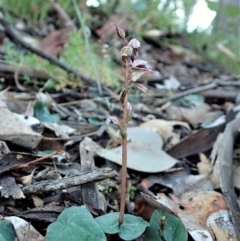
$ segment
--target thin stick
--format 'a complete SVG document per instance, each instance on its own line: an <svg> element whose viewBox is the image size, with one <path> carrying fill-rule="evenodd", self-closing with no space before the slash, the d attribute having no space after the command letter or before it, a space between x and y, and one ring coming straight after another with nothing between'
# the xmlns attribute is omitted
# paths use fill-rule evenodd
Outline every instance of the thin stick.
<svg viewBox="0 0 240 241"><path fill-rule="evenodd" d="M55 0L49 0L49 1L54 9L55 9L58 14L60 18L61 19L65 22L65 26L68 27L72 27L70 28L74 31L77 31L77 28L73 21L66 12L60 5L61 4L56 3Z"/></svg>
<svg viewBox="0 0 240 241"><path fill-rule="evenodd" d="M60 152L54 151L54 152L48 155L44 156L41 157L27 163L21 164L13 169L17 169L22 168L28 167L28 166L39 162L47 159L53 156L58 154L62 154L64 152Z"/></svg>
<svg viewBox="0 0 240 241"><path fill-rule="evenodd" d="M217 87L217 83L213 82L207 85L202 86L195 88L180 92L173 95L162 100L158 101L157 100L157 105L162 105L169 101L175 100L179 98L183 97L187 95L193 94L205 91Z"/></svg>

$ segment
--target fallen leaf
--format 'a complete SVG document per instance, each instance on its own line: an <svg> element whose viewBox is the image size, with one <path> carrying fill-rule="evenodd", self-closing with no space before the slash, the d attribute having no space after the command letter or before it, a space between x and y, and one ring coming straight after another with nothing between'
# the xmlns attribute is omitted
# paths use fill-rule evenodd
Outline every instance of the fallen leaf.
<svg viewBox="0 0 240 241"><path fill-rule="evenodd" d="M52 56L56 56L61 50L63 48L64 44L66 44L68 40L68 33L72 30L69 28L65 28L58 30L51 33L44 38L41 42L38 47L40 49L46 53Z"/></svg>
<svg viewBox="0 0 240 241"><path fill-rule="evenodd" d="M163 141L161 135L160 135L155 131L157 130L150 130L139 127L128 127L127 130L128 134L127 138L128 142L140 142L145 143L150 146L155 146L158 148L162 148L163 144ZM119 130L114 132L114 129L110 128L108 128L109 134L113 140L115 140L116 143L121 143L121 137L120 132Z"/></svg>
<svg viewBox="0 0 240 241"><path fill-rule="evenodd" d="M200 160L201 161L197 163L197 166L199 174L209 174L211 173L213 168L212 167L210 164L210 160L207 158L205 154L201 153L199 154Z"/></svg>
<svg viewBox="0 0 240 241"><path fill-rule="evenodd" d="M28 175L17 178L18 181L20 182L24 185L28 185L32 184L32 181L33 175L36 169L35 169L30 173L32 174Z"/></svg>
<svg viewBox="0 0 240 241"><path fill-rule="evenodd" d="M68 137L76 132L76 131L77 130L66 125L60 125L56 123L46 122L41 123L47 128L55 132L55 135L59 137L66 138L70 138Z"/></svg>
<svg viewBox="0 0 240 241"><path fill-rule="evenodd" d="M170 121L159 119L153 119L141 124L140 127L146 129L150 130L154 130L158 132L164 140L165 142L170 139L168 138L172 138L176 137L177 133L174 133L174 126L179 125L184 127L189 130L191 130L190 126L185 122L177 121ZM174 144L176 144L175 142Z"/></svg>
<svg viewBox="0 0 240 241"><path fill-rule="evenodd" d="M234 187L235 187L240 190L240 164L239 164L235 162L234 165L233 171L234 173L233 172L234 176L233 174Z"/></svg>
<svg viewBox="0 0 240 241"><path fill-rule="evenodd" d="M183 193L193 191L208 191L213 190L213 186L210 180L208 175L202 174L204 175L191 175L187 174L184 170L179 172L163 174L151 175L141 181L140 187L147 189L151 188L154 184L158 184L171 188L173 191L174 195L178 196L182 194Z"/></svg>
<svg viewBox="0 0 240 241"><path fill-rule="evenodd" d="M0 184L2 188L1 189L1 196L7 198L12 197L14 199L18 199L25 198L25 196L21 189L20 188L16 183L15 178L9 175L1 175L0 180Z"/></svg>
<svg viewBox="0 0 240 241"><path fill-rule="evenodd" d="M34 195L30 197L32 198L35 208L36 207L43 207L44 205L44 204L43 200L38 197Z"/></svg>
<svg viewBox="0 0 240 241"><path fill-rule="evenodd" d="M17 152L9 152L11 153L7 153L2 156L0 164L0 174L6 172L15 168L19 168L21 165L30 163L33 160L39 158L39 156L34 154Z"/></svg>
<svg viewBox="0 0 240 241"><path fill-rule="evenodd" d="M0 127L1 131L0 135L0 139L3 140L10 141L15 144L25 147L29 148L34 149L42 139L42 135L33 131L28 125L21 120L12 112L5 108L0 108L0 120L1 118Z"/></svg>
<svg viewBox="0 0 240 241"><path fill-rule="evenodd" d="M220 210L220 211L213 213L208 217L207 222L207 226L211 227L215 235L217 241L229 240L234 241L238 241L238 240L235 233L233 225L230 218L229 211L227 210Z"/></svg>
<svg viewBox="0 0 240 241"><path fill-rule="evenodd" d="M152 205L157 208L161 209L165 211L169 210L178 216L182 221L190 234L195 241L215 241L215 236L214 231L209 223L211 223L211 215L218 213L218 220L226 220L222 215L228 215L229 217L229 212L222 194L214 191L204 191L202 192L191 192L182 194L179 198L175 197L174 195L170 195L170 198L162 193L158 194L157 199L147 195L143 195L144 199ZM232 223L227 226L228 230L228 235L235 240L236 236L233 225ZM231 222L229 218L229 222Z"/></svg>
<svg viewBox="0 0 240 241"><path fill-rule="evenodd" d="M44 241L45 240L43 236L29 223L26 221L18 217L14 216L10 216L4 218L12 223L15 229L17 236L18 240L40 241Z"/></svg>
<svg viewBox="0 0 240 241"><path fill-rule="evenodd" d="M60 121L60 118L58 114L51 114L46 102L42 101L43 100L38 100L35 105L34 108L35 113L37 118L42 122L47 122L56 123Z"/></svg>
<svg viewBox="0 0 240 241"><path fill-rule="evenodd" d="M208 104L204 103L200 103L196 106L192 106L191 108L180 107L176 107L176 105L174 108L178 109L182 116L182 120L185 120L192 124L197 124L202 123L205 119L205 117L210 110L210 106ZM170 107L168 108L172 108L174 107ZM168 109L167 112L169 111Z"/></svg>
<svg viewBox="0 0 240 241"><path fill-rule="evenodd" d="M200 153L208 150L212 148L213 144L214 144L219 133L224 130L225 124L226 123L224 123L220 125L212 128L202 129L192 134L175 145L168 150L167 153L174 157L179 158L181 158Z"/></svg>
<svg viewBox="0 0 240 241"><path fill-rule="evenodd" d="M161 149L162 145L162 141L161 138L156 131L147 130L137 127L133 128L128 128L128 137L130 141L127 146L128 154L128 158L127 167L131 169L146 172L154 173L163 171L168 169L175 165L178 161L167 154ZM122 161L122 146L107 150L109 149L100 149L96 151L98 155L120 165Z"/></svg>

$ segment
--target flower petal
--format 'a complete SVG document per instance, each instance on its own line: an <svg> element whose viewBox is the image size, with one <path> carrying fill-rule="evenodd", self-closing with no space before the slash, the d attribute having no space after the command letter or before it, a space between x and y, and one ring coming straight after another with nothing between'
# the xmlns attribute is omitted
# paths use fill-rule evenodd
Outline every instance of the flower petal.
<svg viewBox="0 0 240 241"><path fill-rule="evenodd" d="M145 66L148 62L144 60L138 59L134 60L134 62L132 63L132 67L134 67Z"/></svg>
<svg viewBox="0 0 240 241"><path fill-rule="evenodd" d="M132 56L133 52L133 48L130 46L125 46L121 49L120 53L121 57L128 57Z"/></svg>
<svg viewBox="0 0 240 241"><path fill-rule="evenodd" d="M119 123L118 118L114 116L109 116L108 114L107 118L109 118L114 124L119 125Z"/></svg>
<svg viewBox="0 0 240 241"><path fill-rule="evenodd" d="M148 94L149 92L147 88L147 87L140 83L136 82L133 83L143 92Z"/></svg>
<svg viewBox="0 0 240 241"><path fill-rule="evenodd" d="M133 48L137 48L141 47L141 44L140 43L137 39L133 38L135 39L131 39L128 44L128 46L131 46Z"/></svg>

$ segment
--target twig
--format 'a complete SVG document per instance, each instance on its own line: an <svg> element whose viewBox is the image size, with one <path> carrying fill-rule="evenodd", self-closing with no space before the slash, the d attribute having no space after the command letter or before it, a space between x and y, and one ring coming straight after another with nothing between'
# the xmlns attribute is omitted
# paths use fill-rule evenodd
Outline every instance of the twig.
<svg viewBox="0 0 240 241"><path fill-rule="evenodd" d="M84 137L96 135L98 134L98 130L96 131L80 135L77 135L69 137L45 137L41 138L44 140L53 141L59 141L64 140L62 141L72 140L76 140L74 139L80 140Z"/></svg>
<svg viewBox="0 0 240 241"><path fill-rule="evenodd" d="M33 100L29 102L28 101L28 105L24 114L24 118L27 119L28 119L30 111L32 110L37 100L38 99L35 99Z"/></svg>
<svg viewBox="0 0 240 241"><path fill-rule="evenodd" d="M201 92L201 95L208 98L213 98L233 100L234 102L234 100L237 96L239 94L239 90L237 90L236 88L232 90L217 89L204 91L205 92Z"/></svg>
<svg viewBox="0 0 240 241"><path fill-rule="evenodd" d="M48 155L44 156L41 157L27 163L21 164L15 167L15 169L23 168L28 167L28 166L36 163L47 159L55 155L63 153L61 152L54 151L54 152Z"/></svg>
<svg viewBox="0 0 240 241"><path fill-rule="evenodd" d="M74 186L78 186L86 183L98 181L108 178L111 178L117 176L116 172L109 168L105 168L93 171L79 174L74 176L64 178L57 180L50 180L42 181L37 183L22 187L22 190L25 195L34 194L40 195L42 194L56 191L69 188Z"/></svg>
<svg viewBox="0 0 240 241"><path fill-rule="evenodd" d="M15 83L18 89L22 91L26 91L27 89L20 84L19 81L19 77L18 79L19 75L18 68L16 68L14 73L14 77Z"/></svg>
<svg viewBox="0 0 240 241"><path fill-rule="evenodd" d="M87 83L91 85L96 85L97 81L98 80L93 79L78 71L68 66L56 58L32 46L24 41L22 37L17 30L8 23L4 18L0 18L0 22L3 26L5 30L6 35L14 42L21 45L23 47L30 51L47 60L51 63L61 68L67 72L68 73L75 75L75 76L80 78Z"/></svg>
<svg viewBox="0 0 240 241"><path fill-rule="evenodd" d="M233 148L235 139L239 133L240 125L240 119L238 118L228 123L225 130L223 134L222 141L219 147L217 160L219 161L219 177L220 185L224 198L229 209L230 215L234 225L238 240L240 240L240 209L237 203L237 196L234 190L233 179Z"/></svg>
<svg viewBox="0 0 240 241"><path fill-rule="evenodd" d="M159 101L156 101L156 105L162 105L169 101L171 101L185 96L191 94L202 92L206 90L212 89L216 87L217 87L217 83L213 82L213 83L195 88L180 92L181 93L177 93L171 96Z"/></svg>
<svg viewBox="0 0 240 241"><path fill-rule="evenodd" d="M237 81L232 81L215 79L213 82L207 85L201 86L178 93L175 94L162 100L156 100L156 105L162 105L169 101L170 101L183 97L187 95L192 94L203 92L205 92L202 94L208 96L207 90L213 89L217 87L218 86L230 86L228 85L235 86L240 86L240 83ZM227 97L231 98L235 98L236 97L235 92L230 94L225 93L226 99ZM155 95L156 97L156 94L152 94ZM215 93L214 93L215 95L217 94Z"/></svg>
<svg viewBox="0 0 240 241"><path fill-rule="evenodd" d="M54 1L56 0L49 0L49 1L54 9L56 10L60 18L65 22L65 26L69 27L74 31L78 30L77 29L76 25L74 23L67 13L65 11L59 4Z"/></svg>

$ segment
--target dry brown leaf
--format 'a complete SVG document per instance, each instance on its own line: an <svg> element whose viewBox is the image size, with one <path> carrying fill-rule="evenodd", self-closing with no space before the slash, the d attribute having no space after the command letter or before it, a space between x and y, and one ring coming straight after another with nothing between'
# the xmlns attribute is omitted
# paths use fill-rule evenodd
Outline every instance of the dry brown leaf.
<svg viewBox="0 0 240 241"><path fill-rule="evenodd" d="M39 45L39 49L52 56L56 56L61 50L63 48L64 44L66 44L68 40L68 33L72 30L69 28L65 28L58 30L51 33L43 39Z"/></svg>
<svg viewBox="0 0 240 241"><path fill-rule="evenodd" d="M236 236L233 225L230 219L229 212L222 194L214 191L205 191L201 192L193 192L185 193L178 198L174 195L170 195L170 198L162 193L158 194L157 200L147 195L143 195L144 199L156 208L163 209L163 207L165 211L170 210L180 218L184 224L190 234L194 240L199 241L205 240L210 241L216 240L215 239L214 231L211 228L212 222L215 226L219 220L223 220L227 223L228 233L228 237L232 238L233 241ZM212 215L216 215L215 224L213 222Z"/></svg>
<svg viewBox="0 0 240 241"><path fill-rule="evenodd" d="M18 181L20 182L24 185L28 185L32 184L32 181L33 175L36 169L35 169L30 173L32 174L28 175L17 178Z"/></svg>
<svg viewBox="0 0 240 241"><path fill-rule="evenodd" d="M35 208L36 207L43 207L44 205L44 204L43 200L38 197L34 195L30 197L32 198Z"/></svg>
<svg viewBox="0 0 240 241"><path fill-rule="evenodd" d="M205 129L201 129L198 131L192 134L178 143L174 146L169 149L168 152L171 156L178 158L181 158L195 154L197 154L205 151L211 149L216 140L217 137L220 132L224 130L225 125L224 123L220 125L212 128Z"/></svg>

